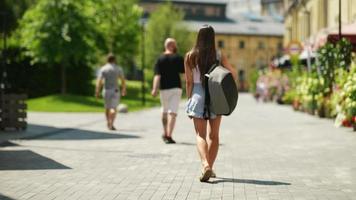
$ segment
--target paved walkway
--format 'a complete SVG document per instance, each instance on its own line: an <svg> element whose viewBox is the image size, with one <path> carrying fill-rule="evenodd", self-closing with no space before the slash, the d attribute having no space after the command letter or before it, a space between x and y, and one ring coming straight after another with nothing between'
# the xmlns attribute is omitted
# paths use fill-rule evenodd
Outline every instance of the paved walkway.
<svg viewBox="0 0 356 200"><path fill-rule="evenodd" d="M211 183L202 183L198 181L200 166L195 146L195 140L192 123L183 113L183 103L182 105L175 133L176 145L166 145L160 140L161 128L159 117L159 108L120 116L117 122L118 132L105 131L105 123L101 114L59 114L29 113L29 120L31 124L27 133L15 135L19 138L26 134L27 138L4 143L4 140L11 138L10 133L0 133L3 142L0 151L0 199L42 199L46 200L57 199L107 200L116 199L192 199L222 199L261 200L266 199L293 200L337 200L356 199L356 134L350 130L334 128L331 121L318 119L301 113L293 112L291 108L272 104L256 104L250 95L241 95L238 110L230 117L223 119L220 150L216 164L217 179L211 179Z"/></svg>

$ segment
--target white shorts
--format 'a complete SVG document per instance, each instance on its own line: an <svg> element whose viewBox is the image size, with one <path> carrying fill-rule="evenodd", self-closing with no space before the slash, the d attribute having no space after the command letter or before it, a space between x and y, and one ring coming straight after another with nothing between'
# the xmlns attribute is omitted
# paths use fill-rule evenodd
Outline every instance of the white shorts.
<svg viewBox="0 0 356 200"><path fill-rule="evenodd" d="M160 90L160 97L162 108L162 112L165 113L172 113L177 114L178 109L182 94L182 89L178 88L173 88L171 89L166 89Z"/></svg>
<svg viewBox="0 0 356 200"><path fill-rule="evenodd" d="M104 89L103 92L104 104L106 109L116 109L119 103L120 99L120 91L117 89L108 89L110 90Z"/></svg>

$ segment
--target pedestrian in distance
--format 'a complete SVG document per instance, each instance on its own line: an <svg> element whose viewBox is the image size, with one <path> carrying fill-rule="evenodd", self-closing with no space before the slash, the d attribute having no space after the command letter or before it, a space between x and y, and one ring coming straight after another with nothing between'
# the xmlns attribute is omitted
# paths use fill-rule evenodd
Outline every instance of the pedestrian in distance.
<svg viewBox="0 0 356 200"><path fill-rule="evenodd" d="M210 112L210 118L206 119L204 115L205 97L205 83L205 75L214 64L219 63L231 72L234 80L237 81L235 69L230 65L226 57L220 52L218 54L215 46L215 33L213 27L206 25L199 30L195 46L186 54L185 59L186 91L188 98L187 106L186 110L188 115L193 121L196 133L197 147L202 163L202 176L200 177L200 181L204 182L208 181L210 177L216 177L213 167L218 153L219 143L219 132L221 120L221 116Z"/></svg>
<svg viewBox="0 0 356 200"><path fill-rule="evenodd" d="M123 69L116 64L116 59L114 55L110 53L107 57L107 63L99 69L99 74L97 79L96 86L95 95L97 99L100 97L100 92L102 89L102 96L104 99L105 110L105 114L107 122L107 126L109 130L116 130L114 123L116 117L117 111L116 110L120 100L120 97L126 95L126 86L124 74ZM120 79L121 85L121 91L119 87L118 79Z"/></svg>
<svg viewBox="0 0 356 200"><path fill-rule="evenodd" d="M176 120L179 104L182 94L182 89L181 76L184 72L184 61L183 57L177 54L177 45L175 39L171 38L167 38L164 44L165 50L161 56L157 60L155 65L154 72L153 88L151 93L154 97L158 95L158 91L159 91L162 108L162 115L163 133L162 138L165 143L169 144L176 143L172 138L172 134L175 126Z"/></svg>

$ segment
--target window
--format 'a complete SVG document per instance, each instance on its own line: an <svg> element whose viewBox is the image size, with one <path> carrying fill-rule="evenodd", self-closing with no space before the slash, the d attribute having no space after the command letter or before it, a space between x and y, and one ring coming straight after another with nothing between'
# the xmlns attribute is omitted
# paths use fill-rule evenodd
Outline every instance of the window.
<svg viewBox="0 0 356 200"><path fill-rule="evenodd" d="M218 47L220 48L224 48L224 41L223 40L219 40L218 43Z"/></svg>
<svg viewBox="0 0 356 200"><path fill-rule="evenodd" d="M244 81L245 79L245 71L243 70L239 70L238 75L238 77L240 81Z"/></svg>
<svg viewBox="0 0 356 200"><path fill-rule="evenodd" d="M240 49L244 49L245 47L245 42L241 40L240 42L239 40L239 47Z"/></svg>
<svg viewBox="0 0 356 200"><path fill-rule="evenodd" d="M196 15L194 16L199 17L204 17L205 15L205 10L203 8L199 7L196 8L196 14L195 12Z"/></svg>
<svg viewBox="0 0 356 200"><path fill-rule="evenodd" d="M258 44L258 49L263 50L261 49L265 49L265 45L261 40Z"/></svg>

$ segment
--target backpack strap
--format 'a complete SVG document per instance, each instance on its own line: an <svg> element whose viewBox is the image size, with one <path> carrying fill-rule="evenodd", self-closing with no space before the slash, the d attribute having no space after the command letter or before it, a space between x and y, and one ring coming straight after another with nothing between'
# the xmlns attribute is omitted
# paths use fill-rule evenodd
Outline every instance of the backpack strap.
<svg viewBox="0 0 356 200"><path fill-rule="evenodd" d="M221 50L217 50L216 53L216 64L220 65L221 67L222 63L222 54Z"/></svg>
<svg viewBox="0 0 356 200"><path fill-rule="evenodd" d="M204 111L203 116L205 120L211 119L210 118L211 114L210 107L210 96L208 82L209 78L207 74L204 77L205 83L204 81L205 87L205 94Z"/></svg>

